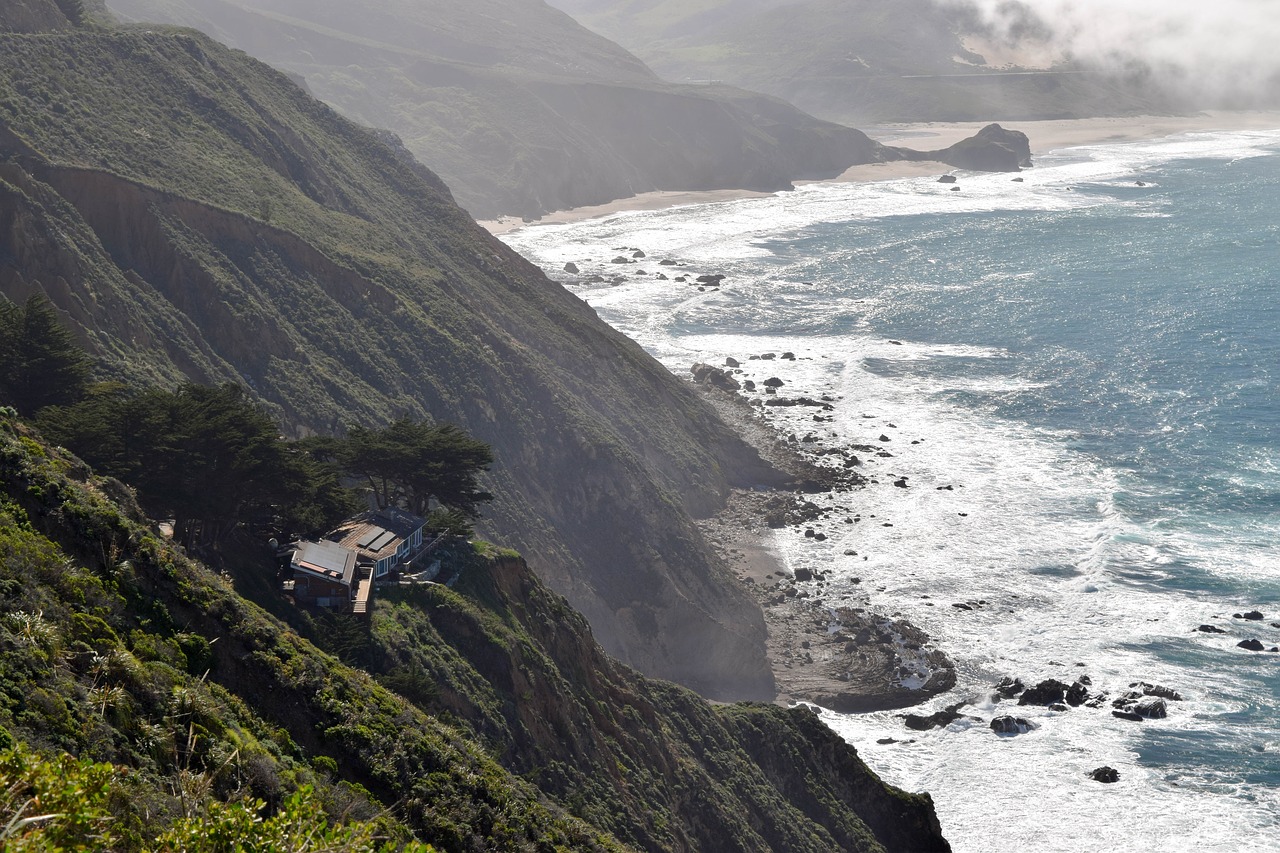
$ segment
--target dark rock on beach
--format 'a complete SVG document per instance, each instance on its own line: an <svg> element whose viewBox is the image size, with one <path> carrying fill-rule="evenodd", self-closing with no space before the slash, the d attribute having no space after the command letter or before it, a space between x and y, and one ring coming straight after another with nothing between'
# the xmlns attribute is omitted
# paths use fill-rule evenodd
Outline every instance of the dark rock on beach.
<svg viewBox="0 0 1280 853"><path fill-rule="evenodd" d="M735 391L740 390L741 386L736 380L723 369L702 363L692 365L691 372L695 381L728 391Z"/></svg>
<svg viewBox="0 0 1280 853"><path fill-rule="evenodd" d="M937 179L937 183L950 184L955 184L958 180L956 176L948 174L944 174Z"/></svg>

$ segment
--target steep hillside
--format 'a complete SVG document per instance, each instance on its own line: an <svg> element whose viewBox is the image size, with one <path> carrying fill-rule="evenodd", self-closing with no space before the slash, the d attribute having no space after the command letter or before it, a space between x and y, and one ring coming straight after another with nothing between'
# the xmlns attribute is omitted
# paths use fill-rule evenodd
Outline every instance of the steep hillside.
<svg viewBox="0 0 1280 853"><path fill-rule="evenodd" d="M888 3L883 0L705 0L681 4L668 0L551 0L552 4L637 53L660 73L673 79L712 78L781 97L818 116L842 122L1061 118L1166 111L1178 104L1140 75L1124 78L1065 61L1063 52L1036 40L1035 22L1028 18L1020 41L998 37L969 4L918 0Z"/></svg>
<svg viewBox="0 0 1280 853"><path fill-rule="evenodd" d="M45 292L99 363L102 376L137 383L240 382L252 389L295 434L334 431L349 423L379 424L403 415L450 420L494 446L490 534L519 547L548 582L587 615L605 647L632 665L720 697L772 697L760 611L706 548L688 516L717 508L730 485L779 480L691 391L635 345L600 322L591 310L475 225L435 176L377 135L342 119L273 69L189 31L81 29L0 38L0 293L19 303L36 290Z"/></svg>
<svg viewBox="0 0 1280 853"><path fill-rule="evenodd" d="M311 808L301 819L372 824L372 833L401 842L413 836L447 851L504 850L947 851L927 795L910 795L879 783L849 747L806 710L744 705L714 708L687 690L647 679L607 658L593 642L585 622L545 588L517 557L457 552L449 568L463 572L455 588L434 585L378 598L370 629L346 617L315 620L265 596L264 603L291 613L300 630L372 669L373 676L344 664L236 593L226 572L255 588L274 572L269 553L251 542L216 573L176 552L138 512L125 485L96 477L78 460L50 447L7 411L0 410L0 785L0 842L28 832L93 839L103 848L133 851L180 825L191 841L163 849L211 849L235 827L252 830L253 821L232 823L218 803L256 810ZM71 768L99 781L71 797L77 810L92 805L110 820L78 826L64 813L13 829L24 805L9 795L22 790L31 752L113 762L114 768Z"/></svg>
<svg viewBox="0 0 1280 853"><path fill-rule="evenodd" d="M833 176L852 164L882 160L887 154L858 131L819 121L780 101L718 85L673 85L662 82L635 57L538 0L486 0L464 3L441 0L378 0L362 3L308 0L110 0L110 7L127 20L187 24L305 79L311 91L346 115L369 126L390 128L403 138L409 150L446 180L462 206L480 219L505 214L535 217L550 210L594 204L651 190L784 189L797 179Z"/></svg>

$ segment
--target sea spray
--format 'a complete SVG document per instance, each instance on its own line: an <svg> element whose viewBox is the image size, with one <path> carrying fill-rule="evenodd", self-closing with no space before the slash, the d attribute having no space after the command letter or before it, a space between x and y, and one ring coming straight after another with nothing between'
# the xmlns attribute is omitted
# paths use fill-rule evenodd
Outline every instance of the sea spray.
<svg viewBox="0 0 1280 853"><path fill-rule="evenodd" d="M1009 849L1071 850L1109 843L1167 850L1239 850L1280 831L1280 656L1236 646L1254 636L1268 649L1280 643L1280 460L1280 228L1272 216L1280 177L1280 133L1197 133L1145 143L1091 146L1044 155L1020 183L1005 175L961 174L956 194L928 179L806 187L772 197L527 229L508 236L512 244L550 271L572 260L583 272L565 283L679 375L693 363L737 360L742 381L782 380L777 394L831 398L835 410L818 420L804 407L762 407L780 430L810 450L857 447L866 487L816 500L857 509L859 523L823 522L821 542L792 527L776 531L774 544L791 568L821 569L823 601L901 614L926 629L957 662L960 684L922 710L967 701L955 723L909 736L895 713L824 717L893 783L932 793L956 850L984 850L994 838ZM1005 676L1070 683L1086 674L1101 705L1060 711L993 700L992 686ZM1112 702L1137 682L1170 685L1181 694L1165 719L1135 722L1111 716ZM1036 726L1023 734L997 735L989 720L1013 712ZM624 244L647 253L638 264L610 265ZM1119 782L1103 785L1088 774L1105 764L1118 770ZM726 276L718 288L696 282L705 273ZM1232 618L1257 606L1264 620Z"/></svg>

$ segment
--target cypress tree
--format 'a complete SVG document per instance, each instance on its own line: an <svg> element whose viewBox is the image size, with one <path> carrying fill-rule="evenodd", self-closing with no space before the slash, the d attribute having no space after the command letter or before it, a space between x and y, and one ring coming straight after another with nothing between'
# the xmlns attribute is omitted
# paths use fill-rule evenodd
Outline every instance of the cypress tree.
<svg viewBox="0 0 1280 853"><path fill-rule="evenodd" d="M53 305L40 293L29 298L21 309L7 302L0 311L0 389L5 401L26 416L50 405L67 405L79 400L87 389L92 362L59 318Z"/></svg>

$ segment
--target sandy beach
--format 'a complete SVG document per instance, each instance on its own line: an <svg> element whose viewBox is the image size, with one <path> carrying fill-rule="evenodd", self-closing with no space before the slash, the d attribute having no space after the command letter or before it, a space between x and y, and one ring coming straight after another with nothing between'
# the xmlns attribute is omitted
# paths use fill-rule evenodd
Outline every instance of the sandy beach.
<svg viewBox="0 0 1280 853"><path fill-rule="evenodd" d="M1078 146L1161 138L1179 133L1280 128L1280 112L1258 111L1215 111L1186 116L1148 116L1001 122L1004 127L1028 134L1033 155ZM629 211L653 210L763 196L767 193L728 189L702 192L649 192L603 204L553 212L533 222L511 217L480 221L480 225L496 236L532 224L560 224L582 221ZM988 122L896 124L862 128L868 135L884 144L921 150L939 150L975 134ZM873 181L937 175L953 170L948 164L931 161L897 162L856 165L831 181Z"/></svg>

